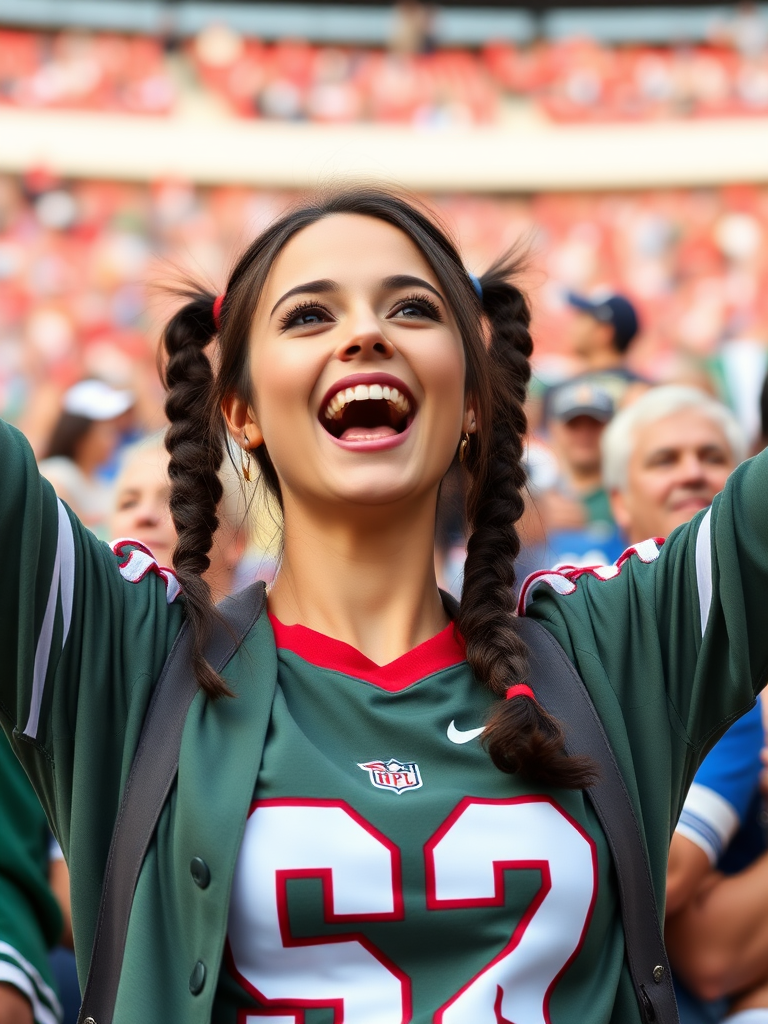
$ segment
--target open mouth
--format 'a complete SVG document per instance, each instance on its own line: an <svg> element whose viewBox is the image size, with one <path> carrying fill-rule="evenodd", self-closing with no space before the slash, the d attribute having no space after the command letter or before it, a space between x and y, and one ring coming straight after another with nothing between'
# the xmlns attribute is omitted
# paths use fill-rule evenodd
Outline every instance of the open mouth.
<svg viewBox="0 0 768 1024"><path fill-rule="evenodd" d="M376 383L366 384L359 383L353 386L342 387L332 392L321 409L319 417L322 425L334 438L348 442L374 441L402 434L412 422L414 413L414 403L412 398L399 388L389 384Z"/></svg>

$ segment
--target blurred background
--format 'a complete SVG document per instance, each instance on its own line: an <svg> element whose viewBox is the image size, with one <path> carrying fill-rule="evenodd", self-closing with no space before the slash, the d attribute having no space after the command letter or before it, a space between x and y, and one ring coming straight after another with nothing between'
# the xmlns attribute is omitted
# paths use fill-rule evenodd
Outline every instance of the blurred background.
<svg viewBox="0 0 768 1024"><path fill-rule="evenodd" d="M0 0L0 415L25 430L44 473L74 510L103 538L136 537L166 566L176 537L169 516L162 390L157 371L158 340L175 301L164 286L188 271L220 293L237 252L302 193L340 179L379 178L419 192L455 236L469 271L479 275L502 250L516 244L529 254L520 278L533 306L534 354L526 458L529 481L518 576L553 565L606 565L643 537L664 535L709 503L737 462L768 443L768 4L504 4L500 3L229 3L143 0ZM276 571L275 518L261 506L249 517L234 468L224 479L226 496L208 578L216 597ZM435 560L441 584L460 595L465 540L459 475L452 472L443 487ZM686 1008L685 1024L720 1021L729 1004L709 1001L764 982L766 951L752 972L715 991L707 981ZM34 1021L75 1021L79 999L70 955L58 950L55 969L62 1008L50 989L50 1009ZM604 433L639 398L636 417L613 436L612 470L606 472ZM50 879L67 920L67 882L55 882L61 853L54 848ZM752 800L760 771L761 726L747 781ZM766 921L764 885L753 903ZM636 474L640 450L654 472ZM768 1015L768 980L757 1003ZM659 385L693 386L697 391L661 391Z"/></svg>
<svg viewBox="0 0 768 1024"><path fill-rule="evenodd" d="M163 427L162 396L155 367L158 338L171 303L161 284L183 267L220 288L235 253L303 190L343 177L382 177L423 193L457 237L468 268L479 273L499 251L520 239L531 254L524 282L534 308L535 377L532 389L533 473L552 474L552 454L540 399L551 386L587 368L577 338L585 313L572 302L616 293L630 302L640 325L621 361L644 383L690 382L717 395L734 410L753 444L759 436L759 401L768 337L768 4L591 7L482 5L152 2L148 0L0 0L0 414L24 429L41 459L52 454L51 441L68 388L90 377L134 396L115 445ZM117 465L108 444L100 464L85 475L108 479ZM458 526L444 531L453 548Z"/></svg>

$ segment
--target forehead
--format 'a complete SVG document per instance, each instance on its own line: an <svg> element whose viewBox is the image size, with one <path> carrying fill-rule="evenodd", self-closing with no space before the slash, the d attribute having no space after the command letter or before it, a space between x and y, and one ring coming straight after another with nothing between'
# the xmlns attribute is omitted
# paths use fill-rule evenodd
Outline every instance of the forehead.
<svg viewBox="0 0 768 1024"><path fill-rule="evenodd" d="M118 489L139 488L169 484L168 471L169 454L165 448L160 446L136 452L129 460L122 470L117 481Z"/></svg>
<svg viewBox="0 0 768 1024"><path fill-rule="evenodd" d="M728 458L732 458L732 452L723 428L704 412L695 408L686 408L650 423L642 423L635 429L634 444L635 457L648 458L661 449L681 452L687 449L699 449L713 446L722 449Z"/></svg>
<svg viewBox="0 0 768 1024"><path fill-rule="evenodd" d="M337 214L323 218L298 232L285 246L273 264L267 281L266 292L280 294L299 283L321 279L330 279L339 283L376 282L387 276L406 273L421 277L437 287L437 279L422 252L410 238L396 226L373 217L356 214Z"/></svg>

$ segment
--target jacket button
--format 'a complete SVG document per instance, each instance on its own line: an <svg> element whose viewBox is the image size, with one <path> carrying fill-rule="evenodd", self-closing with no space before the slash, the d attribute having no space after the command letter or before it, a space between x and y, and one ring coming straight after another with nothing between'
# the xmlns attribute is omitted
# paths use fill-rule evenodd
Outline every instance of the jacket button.
<svg viewBox="0 0 768 1024"><path fill-rule="evenodd" d="M189 988L192 995L198 995L203 989L205 983L206 973L206 968L202 961L198 961L195 965L189 980Z"/></svg>
<svg viewBox="0 0 768 1024"><path fill-rule="evenodd" d="M204 890L210 884L210 871L205 861L199 857L193 857L190 863L190 870L193 880L197 886Z"/></svg>

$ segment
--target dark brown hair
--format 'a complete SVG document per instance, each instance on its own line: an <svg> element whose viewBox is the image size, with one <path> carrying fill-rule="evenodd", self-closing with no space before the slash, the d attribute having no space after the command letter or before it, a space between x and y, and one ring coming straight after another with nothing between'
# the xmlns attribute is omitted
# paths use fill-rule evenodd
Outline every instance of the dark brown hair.
<svg viewBox="0 0 768 1024"><path fill-rule="evenodd" d="M87 434L93 425L95 420L78 414L62 411L54 427L48 447L46 457L65 457L71 460L76 461L79 444Z"/></svg>
<svg viewBox="0 0 768 1024"><path fill-rule="evenodd" d="M169 467L172 484L170 504L179 539L173 559L194 631L194 668L200 684L212 698L228 694L223 682L204 661L203 646L215 614L202 573L207 569L221 490L217 474L227 446L221 403L231 393L250 400L248 340L252 321L269 269L288 241L303 228L337 213L367 215L389 223L403 231L424 255L448 297L465 349L467 393L471 393L478 423L463 465L468 477L466 508L470 534L457 626L466 643L467 659L477 678L501 698L492 711L483 739L497 768L546 784L580 789L594 780L591 761L566 755L561 724L525 695L504 700L508 687L527 678L527 657L514 617L514 563L520 547L515 525L523 510L524 469L521 461L526 422L523 411L532 345L529 329L530 313L525 297L511 281L519 261L508 253L481 276L481 302L454 245L417 201L378 186L343 187L319 196L278 219L249 246L232 271L219 312L219 330L214 322L213 293L191 288L184 293L188 300L169 322L165 334ZM279 480L264 444L255 451L264 482L280 502ZM217 333L216 374L205 350Z"/></svg>

